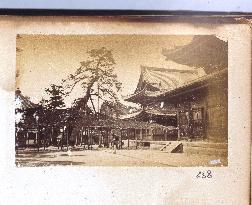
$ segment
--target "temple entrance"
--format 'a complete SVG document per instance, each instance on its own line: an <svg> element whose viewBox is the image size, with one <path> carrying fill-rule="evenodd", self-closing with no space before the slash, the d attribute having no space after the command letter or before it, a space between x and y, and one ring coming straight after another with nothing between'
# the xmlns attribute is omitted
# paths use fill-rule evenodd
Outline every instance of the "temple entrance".
<svg viewBox="0 0 252 205"><path fill-rule="evenodd" d="M192 108L194 109L187 110L183 110L179 111L179 120L180 138L183 139L190 139L194 140L199 139L204 139L205 133L204 112L204 108Z"/></svg>
<svg viewBox="0 0 252 205"><path fill-rule="evenodd" d="M196 139L204 139L205 133L205 131L204 108L193 108L192 111L191 126L192 130L191 134L191 138Z"/></svg>
<svg viewBox="0 0 252 205"><path fill-rule="evenodd" d="M180 135L180 139L189 139L190 133L190 114L189 110L183 110L179 111L179 118L178 116L179 122L179 127Z"/></svg>

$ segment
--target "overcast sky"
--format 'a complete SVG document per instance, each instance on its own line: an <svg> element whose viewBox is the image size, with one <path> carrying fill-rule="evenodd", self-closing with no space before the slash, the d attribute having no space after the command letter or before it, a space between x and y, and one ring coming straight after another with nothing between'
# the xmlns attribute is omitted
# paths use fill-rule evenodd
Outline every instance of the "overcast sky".
<svg viewBox="0 0 252 205"><path fill-rule="evenodd" d="M45 97L45 88L49 87L52 83L57 84L69 74L74 72L80 65L80 62L85 60L88 57L86 51L91 49L105 47L111 49L116 63L115 67L115 71L123 87L122 91L122 95L132 94L136 88L140 73L140 65L163 67L169 68L172 64L166 61L164 56L161 54L162 48L173 48L177 46L185 45L191 42L193 36L180 36L124 35L84 35L80 36L68 35L22 35L17 40L17 46L21 51L17 53L17 68L18 74L16 87L20 88L23 94L30 97L32 101L36 103L40 101L43 96ZM81 97L81 91L77 88L73 91L72 98L66 100L69 105L74 98Z"/></svg>

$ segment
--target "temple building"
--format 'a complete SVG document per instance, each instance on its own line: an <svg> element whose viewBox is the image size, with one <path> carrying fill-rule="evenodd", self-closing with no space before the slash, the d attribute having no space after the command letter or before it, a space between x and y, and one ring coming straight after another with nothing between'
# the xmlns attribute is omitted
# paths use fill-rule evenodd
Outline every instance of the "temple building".
<svg viewBox="0 0 252 205"><path fill-rule="evenodd" d="M15 101L16 105L15 110L15 117L16 117L15 121L16 127L15 125L16 131L16 138L15 136L16 143L20 146L26 146L30 144L35 145L38 137L38 127L36 119L36 114L40 108L39 106L32 102L31 102L29 98L24 96L18 88L15 92Z"/></svg>
<svg viewBox="0 0 252 205"><path fill-rule="evenodd" d="M173 50L164 50L163 53L166 57L168 68L159 68L155 67L141 66L141 72L138 85L133 95L127 97L125 100L136 103L141 104L142 108L141 112L133 117L141 120L154 122L168 127L173 126L177 131L176 136L167 134L164 129L159 131L159 136L155 138L153 136L152 140L202 140L214 142L227 142L228 126L228 80L227 57L227 43L214 36L196 36L190 44Z"/></svg>

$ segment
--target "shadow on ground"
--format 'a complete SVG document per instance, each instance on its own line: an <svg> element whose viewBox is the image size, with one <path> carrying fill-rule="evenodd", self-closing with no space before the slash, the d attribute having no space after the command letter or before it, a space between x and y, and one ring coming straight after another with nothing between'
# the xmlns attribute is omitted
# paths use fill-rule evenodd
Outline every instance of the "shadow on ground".
<svg viewBox="0 0 252 205"><path fill-rule="evenodd" d="M51 166L63 166L61 165L65 166L80 165L85 165L85 163L84 162L80 162L64 161L44 161L34 160L33 159L32 164L30 160L25 160L19 161L20 160L16 161L16 166L21 167L34 167Z"/></svg>

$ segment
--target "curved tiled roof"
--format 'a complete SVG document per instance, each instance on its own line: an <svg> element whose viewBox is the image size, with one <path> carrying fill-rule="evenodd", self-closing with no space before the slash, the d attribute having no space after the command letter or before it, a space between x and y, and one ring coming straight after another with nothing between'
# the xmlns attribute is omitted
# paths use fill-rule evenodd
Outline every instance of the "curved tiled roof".
<svg viewBox="0 0 252 205"><path fill-rule="evenodd" d="M207 74L214 72L217 70L222 69L228 67L228 43L220 39L213 35L200 35L194 37L191 43L187 45L177 48L171 50L163 49L163 54L166 58L166 60L171 60L180 64L196 67L203 67Z"/></svg>
<svg viewBox="0 0 252 205"><path fill-rule="evenodd" d="M15 93L16 107L17 108L21 109L36 108L39 106L29 100L28 97L25 97L18 88Z"/></svg>
<svg viewBox="0 0 252 205"><path fill-rule="evenodd" d="M144 90L153 92L160 91L166 91L175 89L180 86L189 81L194 80L205 75L205 72L201 69L192 68L187 66L182 67L176 63L172 62L171 61L168 65L173 67L166 68L162 68L145 66L141 66L141 72L138 84L135 93L137 93L140 91Z"/></svg>
<svg viewBox="0 0 252 205"><path fill-rule="evenodd" d="M150 91L146 91L148 90L144 89L132 95L125 99L126 100L133 102L136 102L144 104L148 104L158 98L160 99L164 98L164 97L178 92L184 89L188 89L190 87L194 86L198 86L202 84L206 84L209 80L210 82L221 78L226 75L227 77L228 72L227 68L226 68L219 71L214 72L210 74L202 76L202 77L189 81L186 82L180 86L174 89L169 90L157 91L156 92Z"/></svg>

